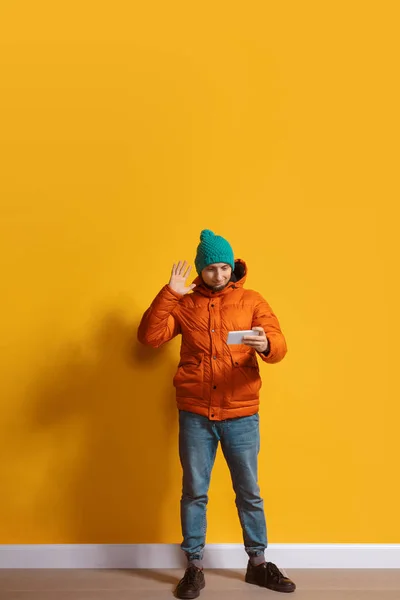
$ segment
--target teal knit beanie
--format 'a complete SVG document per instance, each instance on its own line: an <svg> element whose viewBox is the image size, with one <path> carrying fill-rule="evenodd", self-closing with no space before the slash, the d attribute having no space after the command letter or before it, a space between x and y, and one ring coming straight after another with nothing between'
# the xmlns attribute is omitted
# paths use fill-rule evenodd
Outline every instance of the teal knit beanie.
<svg viewBox="0 0 400 600"><path fill-rule="evenodd" d="M200 237L200 243L197 249L197 254L195 260L195 264L197 272L200 275L203 269L210 264L219 263L229 264L232 268L233 271L235 267L234 260L234 254L231 246L227 240L220 236L215 235L212 231L206 229L201 232Z"/></svg>

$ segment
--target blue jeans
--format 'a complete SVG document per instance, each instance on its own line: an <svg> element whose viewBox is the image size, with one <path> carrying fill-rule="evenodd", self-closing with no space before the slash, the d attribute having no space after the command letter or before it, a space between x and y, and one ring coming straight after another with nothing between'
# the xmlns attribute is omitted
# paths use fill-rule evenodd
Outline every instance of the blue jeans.
<svg viewBox="0 0 400 600"><path fill-rule="evenodd" d="M219 421L210 421L207 417L184 411L179 411L179 444L180 458L183 470L183 487L181 503L181 519L183 538L181 547L189 560L202 560L206 533L206 511L211 473L214 464L219 441L230 471L234 490L236 495L236 504L242 529L245 549L249 556L263 555L267 545L267 531L263 505L257 480L257 460L260 446L259 423L259 415Z"/></svg>

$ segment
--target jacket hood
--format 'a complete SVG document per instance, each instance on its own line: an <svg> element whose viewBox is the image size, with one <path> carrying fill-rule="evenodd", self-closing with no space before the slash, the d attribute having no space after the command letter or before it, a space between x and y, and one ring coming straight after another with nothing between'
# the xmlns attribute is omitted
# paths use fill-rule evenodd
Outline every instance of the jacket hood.
<svg viewBox="0 0 400 600"><path fill-rule="evenodd" d="M218 292L214 292L205 285L200 275L193 282L196 286L193 291L207 296L218 295L222 295L228 293L233 289L238 288L243 286L246 280L248 271L246 263L241 259L235 259L235 268L232 274L230 282L224 289Z"/></svg>

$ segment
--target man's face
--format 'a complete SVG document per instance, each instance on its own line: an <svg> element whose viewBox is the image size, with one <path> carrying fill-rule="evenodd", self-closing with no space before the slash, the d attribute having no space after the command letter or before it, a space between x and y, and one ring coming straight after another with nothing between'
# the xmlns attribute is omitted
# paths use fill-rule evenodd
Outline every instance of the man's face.
<svg viewBox="0 0 400 600"><path fill-rule="evenodd" d="M201 274L204 282L207 286L215 292L223 290L230 281L232 272L231 266L224 263L217 263L208 266L203 269Z"/></svg>

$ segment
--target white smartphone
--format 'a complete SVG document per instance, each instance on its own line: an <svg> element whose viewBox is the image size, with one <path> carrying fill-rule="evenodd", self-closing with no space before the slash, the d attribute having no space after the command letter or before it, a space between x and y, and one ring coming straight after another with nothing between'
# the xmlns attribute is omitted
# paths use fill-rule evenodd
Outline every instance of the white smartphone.
<svg viewBox="0 0 400 600"><path fill-rule="evenodd" d="M259 331L249 330L243 330L241 331L231 331L228 333L227 342L228 345L241 344L244 336L258 336L260 332Z"/></svg>

